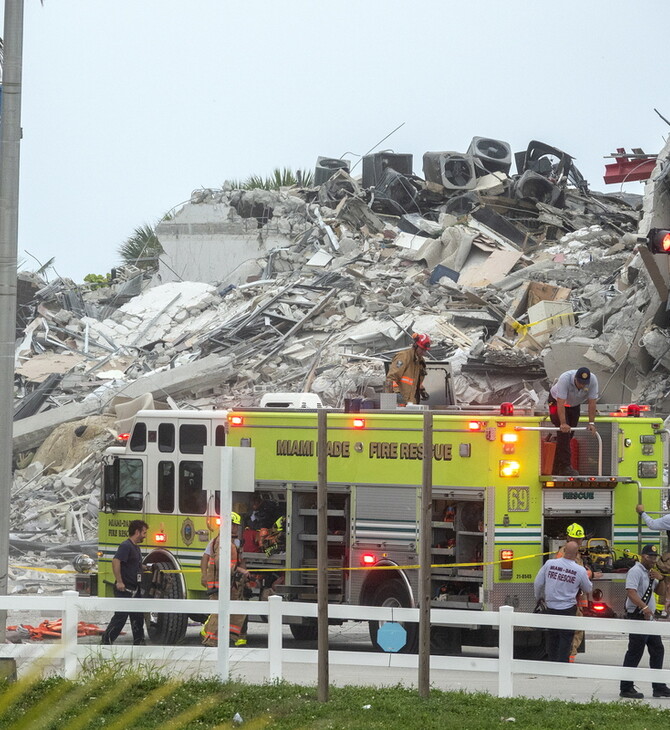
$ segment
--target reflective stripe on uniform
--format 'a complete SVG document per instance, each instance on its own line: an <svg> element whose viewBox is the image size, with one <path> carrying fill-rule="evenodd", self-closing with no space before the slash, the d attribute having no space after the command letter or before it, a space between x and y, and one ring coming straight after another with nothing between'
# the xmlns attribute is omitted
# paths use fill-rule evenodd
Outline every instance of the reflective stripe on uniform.
<svg viewBox="0 0 670 730"><path fill-rule="evenodd" d="M406 376L403 376L400 378L401 382L412 385L414 383L414 379Z"/></svg>

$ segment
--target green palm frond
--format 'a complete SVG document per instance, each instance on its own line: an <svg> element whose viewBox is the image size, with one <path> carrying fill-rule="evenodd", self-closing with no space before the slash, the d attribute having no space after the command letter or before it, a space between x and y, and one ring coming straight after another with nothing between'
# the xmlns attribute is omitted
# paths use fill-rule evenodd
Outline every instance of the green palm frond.
<svg viewBox="0 0 670 730"><path fill-rule="evenodd" d="M134 229L133 233L117 250L124 264L130 264L138 266L140 268L153 268L157 267L158 259L160 255L164 253L163 249L155 233L154 227L148 224L145 224Z"/></svg>
<svg viewBox="0 0 670 730"><path fill-rule="evenodd" d="M226 180L224 184L229 185L232 189L239 190L251 190L255 189L276 190L283 188L298 186L299 187L310 187L313 182L313 172L298 169L295 173L289 168L275 168L270 176L264 177L257 175L251 175L243 181L239 180Z"/></svg>

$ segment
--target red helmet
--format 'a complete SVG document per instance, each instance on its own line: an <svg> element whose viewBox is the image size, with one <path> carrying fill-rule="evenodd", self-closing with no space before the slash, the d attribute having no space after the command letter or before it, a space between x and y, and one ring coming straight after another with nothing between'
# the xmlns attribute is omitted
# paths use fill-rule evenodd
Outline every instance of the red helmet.
<svg viewBox="0 0 670 730"><path fill-rule="evenodd" d="M421 334L415 333L413 336L414 342L416 346L424 350L429 350L431 345L431 341L430 337L426 334Z"/></svg>

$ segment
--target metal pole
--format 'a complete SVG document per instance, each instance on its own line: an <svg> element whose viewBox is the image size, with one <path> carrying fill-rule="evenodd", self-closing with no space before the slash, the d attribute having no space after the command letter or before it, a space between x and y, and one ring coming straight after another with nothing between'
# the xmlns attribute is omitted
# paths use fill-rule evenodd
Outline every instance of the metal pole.
<svg viewBox="0 0 670 730"><path fill-rule="evenodd" d="M327 569L328 565L327 520L327 412L322 407L317 413L317 555L318 636L318 701L327 702L329 698L328 632L328 576Z"/></svg>
<svg viewBox="0 0 670 730"><path fill-rule="evenodd" d="M4 62L2 84L2 107L0 128L0 400L5 415L0 414L0 595L7 595L9 529L12 477L13 400L16 315L19 168L21 128L20 114L21 106L22 51L23 31L23 0L5 0L4 31ZM0 644L5 642L6 611L0 613Z"/></svg>
<svg viewBox="0 0 670 730"><path fill-rule="evenodd" d="M423 421L423 444L421 506L419 542L420 547L419 572L419 659L418 674L419 696L427 699L430 689L430 632L431 569L432 505L433 427L433 416L431 412L425 410Z"/></svg>

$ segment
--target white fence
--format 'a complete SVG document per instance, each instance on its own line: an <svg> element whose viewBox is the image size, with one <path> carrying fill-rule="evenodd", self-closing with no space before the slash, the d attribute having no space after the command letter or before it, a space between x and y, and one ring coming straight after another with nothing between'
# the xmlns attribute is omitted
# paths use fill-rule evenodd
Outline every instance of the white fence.
<svg viewBox="0 0 670 730"><path fill-rule="evenodd" d="M313 649L283 649L283 616L317 617L317 605L313 603L285 602L277 595L264 602L220 601L223 612L229 607L232 613L268 616L268 648L229 648L225 640L216 648L196 646L106 646L78 643L77 627L82 615L95 611L125 611L163 613L208 614L217 605L208 600L137 599L80 597L75 591L66 591L60 596L0 596L0 611L62 612L62 639L52 644L5 644L0 647L0 655L6 657L63 660L63 675L70 678L76 677L84 660L94 658L130 658L145 663L149 660L216 662L218 676L228 679L229 658L244 662L263 662L268 664L270 681L284 678L284 665L292 663L317 664L317 651ZM670 682L670 670L611 666L599 664L562 664L513 658L513 631L519 627L571 629L612 634L645 633L670 638L670 622L645 622L616 619L561 616L515 612L512 607L504 606L498 611L483 611L431 609L431 624L470 627L474 624L497 627L499 631L498 658L485 658L450 656L431 656L430 668L463 672L482 672L498 674L498 697L514 697L514 676L520 674L645 682ZM330 604L329 618L341 620L419 622L419 609ZM418 669L418 655L396 653L339 651L330 650L329 657L330 664ZM227 627L220 613L220 623L225 629L220 636L227 637Z"/></svg>

